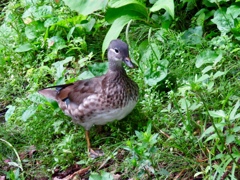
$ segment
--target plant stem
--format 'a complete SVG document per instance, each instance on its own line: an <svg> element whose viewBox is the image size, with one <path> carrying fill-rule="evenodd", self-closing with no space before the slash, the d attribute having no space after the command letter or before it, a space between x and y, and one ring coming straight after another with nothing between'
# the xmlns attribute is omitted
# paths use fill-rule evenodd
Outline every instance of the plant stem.
<svg viewBox="0 0 240 180"><path fill-rule="evenodd" d="M17 157L19 167L21 170L22 172L23 170L23 169L22 165L21 160L16 150L12 145L12 144L5 140L1 138L0 137L0 141L4 142L5 143L11 148L12 148L14 152Z"/></svg>
<svg viewBox="0 0 240 180"><path fill-rule="evenodd" d="M202 95L201 94L197 94L200 98L203 103L204 107L205 108L208 115L215 131L220 140L221 144L223 145L225 144L225 140L224 139L220 134L216 126L212 117L210 116L208 108L206 104ZM226 150L229 155L233 161L237 166L238 168L238 165L236 161L232 155L228 148L226 148Z"/></svg>

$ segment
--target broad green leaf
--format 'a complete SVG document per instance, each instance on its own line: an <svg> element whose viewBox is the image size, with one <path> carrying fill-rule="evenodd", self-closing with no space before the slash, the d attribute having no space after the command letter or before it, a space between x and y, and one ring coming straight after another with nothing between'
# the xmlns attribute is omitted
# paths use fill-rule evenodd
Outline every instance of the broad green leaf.
<svg viewBox="0 0 240 180"><path fill-rule="evenodd" d="M231 18L235 18L234 19L238 17L240 14L240 6L236 5L231 5L231 6L227 8L227 12L225 12L233 17Z"/></svg>
<svg viewBox="0 0 240 180"><path fill-rule="evenodd" d="M217 27L222 34L223 35L224 35L229 32L230 32L231 29L234 28L234 21L233 17L229 14L226 13L226 9L224 8L220 8L222 9L218 9L214 14L214 18L212 20L213 23L217 25Z"/></svg>
<svg viewBox="0 0 240 180"><path fill-rule="evenodd" d="M239 113L235 115L235 119L240 119L240 113Z"/></svg>
<svg viewBox="0 0 240 180"><path fill-rule="evenodd" d="M44 27L49 27L53 25L58 22L59 18L58 20L58 17L51 17L47 19L44 23Z"/></svg>
<svg viewBox="0 0 240 180"><path fill-rule="evenodd" d="M202 37L203 33L202 28L201 26L198 26L194 28L189 28L189 29L185 31L182 37L182 38L185 42L187 44L193 44L191 45L200 44L202 41Z"/></svg>
<svg viewBox="0 0 240 180"><path fill-rule="evenodd" d="M193 102L189 108L189 110L195 111L196 110L200 107L204 105L202 103L198 103L194 102L194 104Z"/></svg>
<svg viewBox="0 0 240 180"><path fill-rule="evenodd" d="M161 9L165 9L172 17L174 20L174 1L172 0L158 0L150 9L151 12L155 12Z"/></svg>
<svg viewBox="0 0 240 180"><path fill-rule="evenodd" d="M139 140L142 140L143 138L143 132L135 131L135 133Z"/></svg>
<svg viewBox="0 0 240 180"><path fill-rule="evenodd" d="M146 69L144 73L144 79L145 83L149 85L149 86L153 86L157 85L157 83L161 81L165 78L166 78L166 77L168 73L168 69L167 69L169 62L166 60L161 60L157 66L156 70L153 70L151 67Z"/></svg>
<svg viewBox="0 0 240 180"><path fill-rule="evenodd" d="M240 48L234 48L230 53L232 54L233 53L240 51Z"/></svg>
<svg viewBox="0 0 240 180"><path fill-rule="evenodd" d="M102 63L97 63L89 65L88 66L89 71L95 76L100 76L106 73L106 72L108 68L108 62L104 62Z"/></svg>
<svg viewBox="0 0 240 180"><path fill-rule="evenodd" d="M182 7L184 3L185 5L185 2L187 6L185 7L187 8L183 8L187 11L190 11L194 9L196 6L196 0L182 0L180 1L182 5L181 5Z"/></svg>
<svg viewBox="0 0 240 180"><path fill-rule="evenodd" d="M235 133L240 131L240 126L235 126L237 127L233 127L232 129L233 133L234 131Z"/></svg>
<svg viewBox="0 0 240 180"><path fill-rule="evenodd" d="M0 54L0 66L2 66L6 64L6 59L2 56L4 55Z"/></svg>
<svg viewBox="0 0 240 180"><path fill-rule="evenodd" d="M8 121L11 116L12 116L14 112L16 107L11 105L8 105L7 107L8 109L6 113L5 114L5 120Z"/></svg>
<svg viewBox="0 0 240 180"><path fill-rule="evenodd" d="M75 27L72 27L68 33L67 36L67 40L69 41L72 36L73 33L75 29Z"/></svg>
<svg viewBox="0 0 240 180"><path fill-rule="evenodd" d="M38 3L38 0L22 0L21 3L22 5L27 6L32 6Z"/></svg>
<svg viewBox="0 0 240 180"><path fill-rule="evenodd" d="M215 79L225 74L225 72L219 71L218 71L213 75L213 79Z"/></svg>
<svg viewBox="0 0 240 180"><path fill-rule="evenodd" d="M141 69L144 70L145 70L146 67L150 67L152 65L150 64L149 63L150 59L152 59L152 57L151 57L153 53L153 48L149 46L149 44L148 40L144 40L146 41L141 42L141 45L140 43L138 50L139 48L139 53L141 54L141 58L140 61L143 62L139 64ZM159 60L157 59L155 60L157 61ZM153 58L155 59L155 57Z"/></svg>
<svg viewBox="0 0 240 180"><path fill-rule="evenodd" d="M213 89L214 83L215 85L214 81L210 81L209 83L208 81L207 87L209 92L211 92Z"/></svg>
<svg viewBox="0 0 240 180"><path fill-rule="evenodd" d="M162 29L157 31L156 31L153 37L154 38L155 38L159 41L164 43L165 41L163 37L164 37L164 32L166 31ZM148 45L148 41L145 42L147 42L146 45Z"/></svg>
<svg viewBox="0 0 240 180"><path fill-rule="evenodd" d="M209 127L205 130L201 136L200 140L201 139L205 137L205 136L209 135L209 134L214 132L214 128L215 127L211 126Z"/></svg>
<svg viewBox="0 0 240 180"><path fill-rule="evenodd" d="M146 6L139 2L135 0L129 0L131 1L125 0L122 1L116 0L109 2L109 7L106 12L105 19L110 23L114 22L116 19L126 15L132 17L132 19L147 20L148 18L148 12Z"/></svg>
<svg viewBox="0 0 240 180"><path fill-rule="evenodd" d="M96 21L94 18L92 18L86 23L82 23L81 26L88 32L90 32L94 26Z"/></svg>
<svg viewBox="0 0 240 180"><path fill-rule="evenodd" d="M21 117L23 121L25 121L29 118L34 114L35 114L36 110L37 110L38 106L34 104L31 105L26 109L22 115L22 117Z"/></svg>
<svg viewBox="0 0 240 180"><path fill-rule="evenodd" d="M210 116L214 117L215 118L226 118L226 115L224 111L222 110L218 110L216 111L209 111Z"/></svg>
<svg viewBox="0 0 240 180"><path fill-rule="evenodd" d="M35 92L36 93L30 94L28 95L28 99L33 102L38 104L43 103L45 102L45 98L41 95L39 93Z"/></svg>
<svg viewBox="0 0 240 180"><path fill-rule="evenodd" d="M153 86L157 85L157 83L161 81L166 77L168 72L167 68L163 69L162 70L159 66L156 71L151 71L151 69L147 69L144 74L145 77L144 78L145 83L149 85L149 86Z"/></svg>
<svg viewBox="0 0 240 180"><path fill-rule="evenodd" d="M109 45L111 41L112 40L117 38L125 25L133 18L130 16L126 15L124 16L123 16L115 20L111 26L104 39L102 46L102 57L104 57L104 54Z"/></svg>
<svg viewBox="0 0 240 180"><path fill-rule="evenodd" d="M85 71L79 75L78 78L80 80L87 79L95 77L92 73L93 72L87 71Z"/></svg>
<svg viewBox="0 0 240 180"><path fill-rule="evenodd" d="M80 0L76 1L72 0L63 0L67 6L69 6L71 10L77 11L80 14L84 15L88 15L98 10L101 10L105 8L107 4L107 0Z"/></svg>
<svg viewBox="0 0 240 180"><path fill-rule="evenodd" d="M159 47L156 43L150 43L149 45L149 49L154 57L154 58L157 62L161 57L162 53L160 52ZM167 60L163 60L160 62L160 66L161 65L165 67L169 66L167 65L169 64Z"/></svg>
<svg viewBox="0 0 240 180"><path fill-rule="evenodd" d="M37 10L36 6L29 6L31 7L24 11L24 12L22 16L23 19L25 19L29 17L33 17L35 12L37 11Z"/></svg>
<svg viewBox="0 0 240 180"><path fill-rule="evenodd" d="M203 27L204 25L206 14L205 13L206 9L201 9L200 12L199 10L197 14L196 12L197 20L196 21L197 25Z"/></svg>
<svg viewBox="0 0 240 180"><path fill-rule="evenodd" d="M228 2L230 0L207 0L212 3L217 3L217 4L221 2Z"/></svg>
<svg viewBox="0 0 240 180"><path fill-rule="evenodd" d="M65 81L65 77L63 76L59 78L55 77L55 81L56 79L55 84L58 85L65 84L66 82Z"/></svg>
<svg viewBox="0 0 240 180"><path fill-rule="evenodd" d="M200 139L204 138L204 137L209 135L211 132L211 134L214 133L217 137L217 134L213 132L215 132L215 130L213 126L211 126L207 128L203 133L200 138ZM215 124L216 128L222 132L223 129L225 125L225 123L217 123L219 124Z"/></svg>
<svg viewBox="0 0 240 180"><path fill-rule="evenodd" d="M231 29L231 31L236 39L239 41L240 41L240 20L239 22L240 18L236 18L235 20L234 18L235 27Z"/></svg>
<svg viewBox="0 0 240 180"><path fill-rule="evenodd" d="M101 174L95 173L97 172L92 172L89 178L89 180L113 180L113 177L110 173L103 171L102 170Z"/></svg>
<svg viewBox="0 0 240 180"><path fill-rule="evenodd" d="M102 180L114 180L113 176L111 175L112 174L104 171L101 172Z"/></svg>
<svg viewBox="0 0 240 180"><path fill-rule="evenodd" d="M102 179L101 175L97 174L99 173L93 172L92 172L89 178L89 180L102 180Z"/></svg>
<svg viewBox="0 0 240 180"><path fill-rule="evenodd" d="M167 11L162 15L160 16L162 27L162 28L167 29L169 29L170 26L173 20L173 19Z"/></svg>
<svg viewBox="0 0 240 180"><path fill-rule="evenodd" d="M190 101L189 101L185 98L181 98L183 99L180 99L178 103L179 103L182 109L186 111L188 110L191 104Z"/></svg>
<svg viewBox="0 0 240 180"><path fill-rule="evenodd" d="M226 145L228 145L234 141L235 141L236 137L235 135L227 135L226 140Z"/></svg>
<svg viewBox="0 0 240 180"><path fill-rule="evenodd" d="M198 68L202 66L204 64L210 63L214 63L216 60L220 58L220 59L222 58L222 54L219 55L215 52L211 50L208 49L202 52L196 57L196 61L195 66Z"/></svg>
<svg viewBox="0 0 240 180"><path fill-rule="evenodd" d="M156 3L158 0L149 0L149 3L152 4Z"/></svg>
<svg viewBox="0 0 240 180"><path fill-rule="evenodd" d="M46 5L42 5L44 6L39 6L35 15L35 18L39 20L40 19L45 18L52 15L52 6Z"/></svg>
<svg viewBox="0 0 240 180"><path fill-rule="evenodd" d="M141 55L141 62L140 67L144 72L144 79L145 83L149 85L149 86L153 86L165 78L166 78L168 70L167 68L169 64L169 61L165 60L166 59L160 60L160 58L162 53L160 52L158 44L152 43L149 45L147 41L145 41L140 44L139 48Z"/></svg>
<svg viewBox="0 0 240 180"><path fill-rule="evenodd" d="M55 63L51 64L55 67L56 71L56 75L55 75L57 79L61 78L63 75L63 73L65 69L63 66L65 64L73 60L75 58L73 57L67 57L67 58L61 61L59 61Z"/></svg>
<svg viewBox="0 0 240 180"><path fill-rule="evenodd" d="M54 36L48 39L48 47L54 48L52 49L56 52L54 53L57 53L57 51L62 49L66 47L67 47L66 44L65 40L61 37L59 36Z"/></svg>
<svg viewBox="0 0 240 180"><path fill-rule="evenodd" d="M38 37L40 35L38 34L43 34L46 30L43 25L43 23L35 21L36 22L32 22L32 23L27 25L25 28L25 35L26 35L28 39L32 40Z"/></svg>
<svg viewBox="0 0 240 180"><path fill-rule="evenodd" d="M26 43L26 44L19 45L18 48L15 49L15 52L26 52L34 48L32 46L30 43Z"/></svg>
<svg viewBox="0 0 240 180"><path fill-rule="evenodd" d="M218 138L218 136L215 132L214 134L209 135L205 141L203 142L207 142Z"/></svg>
<svg viewBox="0 0 240 180"><path fill-rule="evenodd" d="M147 131L146 131L148 135L151 135L152 124L150 123L149 122L147 129Z"/></svg>
<svg viewBox="0 0 240 180"><path fill-rule="evenodd" d="M80 69L81 68L87 65L89 60L93 57L93 53L91 52L90 54L84 57L79 59L78 62L78 64L80 65Z"/></svg>
<svg viewBox="0 0 240 180"><path fill-rule="evenodd" d="M59 21L55 24L61 27L63 27L67 29L69 29L69 27L70 29L69 24L72 24L76 26L76 25L81 24L84 22L88 21L86 16L81 15L77 15L77 16L70 17L62 20L57 20ZM54 30L55 29L50 29L50 30ZM52 27L54 28L54 26Z"/></svg>
<svg viewBox="0 0 240 180"><path fill-rule="evenodd" d="M203 74L200 78L195 81L198 82L202 82L206 80L210 77L208 74Z"/></svg>
<svg viewBox="0 0 240 180"><path fill-rule="evenodd" d="M44 6L35 7L37 6L32 6L25 11L22 16L23 19L25 19L29 17L32 18L32 16L35 20L39 20L43 18L47 18L45 17L53 15L52 14L52 7L47 5L42 5Z"/></svg>
<svg viewBox="0 0 240 180"><path fill-rule="evenodd" d="M240 105L240 101L238 100L230 114L230 118L229 116L230 121L232 121L236 119L236 117L235 117L238 109Z"/></svg>
<svg viewBox="0 0 240 180"><path fill-rule="evenodd" d="M212 66L208 66L206 67L202 70L203 75L204 74L208 72L214 68Z"/></svg>
<svg viewBox="0 0 240 180"><path fill-rule="evenodd" d="M26 26L25 29L25 34L27 38L31 40L36 38L37 36L36 30L35 26L28 25L30 26Z"/></svg>
<svg viewBox="0 0 240 180"><path fill-rule="evenodd" d="M117 0L110 0L108 4L109 7L113 8L117 8L130 4L136 4L143 5L143 4L136 0L119 0L121 1Z"/></svg>
<svg viewBox="0 0 240 180"><path fill-rule="evenodd" d="M153 145L157 143L157 139L159 134L156 133L150 136L150 144Z"/></svg>
<svg viewBox="0 0 240 180"><path fill-rule="evenodd" d="M216 59L214 60L214 64L212 65L216 66L216 64L222 60L222 52L220 52L220 53Z"/></svg>
<svg viewBox="0 0 240 180"><path fill-rule="evenodd" d="M221 154L218 154L213 158L214 160L224 158L222 157L226 157L226 154L219 153Z"/></svg>

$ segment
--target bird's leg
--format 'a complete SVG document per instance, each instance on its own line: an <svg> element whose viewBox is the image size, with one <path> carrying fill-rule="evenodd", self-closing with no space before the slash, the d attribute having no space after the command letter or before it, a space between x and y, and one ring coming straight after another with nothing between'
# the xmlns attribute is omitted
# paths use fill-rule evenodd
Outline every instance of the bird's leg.
<svg viewBox="0 0 240 180"><path fill-rule="evenodd" d="M102 125L97 125L99 126L96 126L97 128L96 132L99 134L103 132L103 126Z"/></svg>
<svg viewBox="0 0 240 180"><path fill-rule="evenodd" d="M87 146L88 152L91 148L91 146L89 136L89 131L87 129L85 132L85 137L87 142Z"/></svg>
<svg viewBox="0 0 240 180"><path fill-rule="evenodd" d="M103 153L99 151L94 151L91 147L91 145L89 136L89 132L87 129L85 132L85 135L87 143L87 147L89 154L90 157L95 158L96 158L103 155Z"/></svg>

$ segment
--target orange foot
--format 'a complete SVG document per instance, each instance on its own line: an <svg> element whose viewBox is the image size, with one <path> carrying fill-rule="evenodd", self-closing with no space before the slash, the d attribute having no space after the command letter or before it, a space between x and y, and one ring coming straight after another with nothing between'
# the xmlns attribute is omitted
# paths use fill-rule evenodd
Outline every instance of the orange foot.
<svg viewBox="0 0 240 180"><path fill-rule="evenodd" d="M90 157L94 159L96 158L104 155L103 151L99 149L93 150L91 147L89 150L89 157Z"/></svg>

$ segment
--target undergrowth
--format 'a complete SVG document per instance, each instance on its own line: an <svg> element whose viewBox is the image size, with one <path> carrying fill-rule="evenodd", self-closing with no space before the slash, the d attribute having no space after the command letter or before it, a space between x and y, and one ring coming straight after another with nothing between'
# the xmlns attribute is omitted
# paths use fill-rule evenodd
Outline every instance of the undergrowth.
<svg viewBox="0 0 240 180"><path fill-rule="evenodd" d="M212 179L239 179L240 116L239 112L240 98L239 23L240 7L238 2L212 1L197 2L193 1L181 1L172 5L166 4L169 8L164 8L156 1L132 1L127 3L114 1L106 2L104 7L96 5L98 11L91 11L90 4L83 4L88 7L87 12L76 4L71 5L69 0L51 2L9 1L2 11L0 46L1 52L0 69L2 73L0 77L1 85L0 97L1 101L0 117L8 109L5 115L5 120L0 127L0 175L10 179L48 179L59 176L64 177L73 173L69 171L76 168L85 170L81 178L98 179ZM99 133L98 127L93 127L90 132L92 145L102 149L105 155L96 159L88 159L84 132L83 128L72 123L70 118L64 115L56 103L48 100L37 93L38 89L46 86L73 82L80 79L89 78L106 73L107 67L106 60L101 60L110 39L118 36L129 43L131 59L138 65L137 69L130 70L126 68L128 74L140 87L140 97L137 105L133 112L124 119L105 125ZM124 20L122 12L128 14ZM137 8L133 13L131 7ZM122 29L126 32L120 33Z"/></svg>

